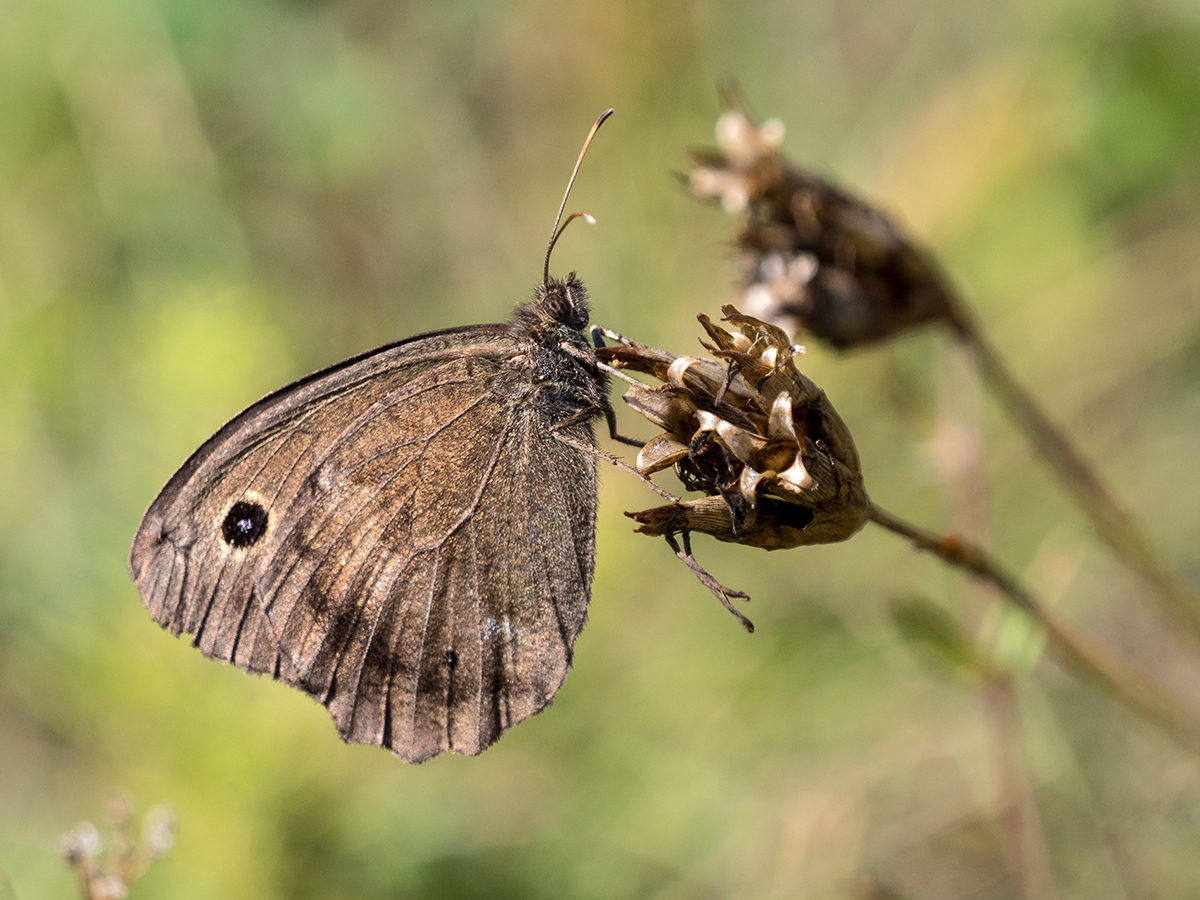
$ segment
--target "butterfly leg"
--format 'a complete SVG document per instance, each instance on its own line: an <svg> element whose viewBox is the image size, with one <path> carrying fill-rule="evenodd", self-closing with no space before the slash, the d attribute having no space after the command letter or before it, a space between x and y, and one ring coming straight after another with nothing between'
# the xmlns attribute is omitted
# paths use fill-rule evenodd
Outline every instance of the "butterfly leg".
<svg viewBox="0 0 1200 900"><path fill-rule="evenodd" d="M622 443L640 448L646 445L644 441L626 437L618 433L615 412L610 403L605 399L599 407L591 406L580 409L568 417L556 423L552 428L558 430L589 420L594 417L597 412L602 412L608 425L611 438Z"/></svg>
<svg viewBox="0 0 1200 900"><path fill-rule="evenodd" d="M635 439L626 437L618 433L615 411L611 404L606 398L603 403L603 410L610 434L610 437L615 441L640 448L644 446L646 442Z"/></svg>
<svg viewBox="0 0 1200 900"><path fill-rule="evenodd" d="M630 346L635 343L629 340L619 333L604 327L597 325L592 325L589 331L594 347L598 349L606 346L604 338L608 338L623 346Z"/></svg>
<svg viewBox="0 0 1200 900"><path fill-rule="evenodd" d="M557 439L579 451L596 457L609 463L635 476L656 493L674 504L683 502L656 484L647 476L619 458L596 447L587 445L574 440L562 433L561 429L572 422L577 417L573 416L550 427Z"/></svg>
<svg viewBox="0 0 1200 900"><path fill-rule="evenodd" d="M700 582L718 598L724 607L738 619L747 632L753 633L754 629L753 623L731 604L730 598L749 600L749 594L726 587L715 580L694 558L690 543L690 533L685 529L681 533L683 544L682 549L672 533L664 534L665 539L677 557L690 569Z"/></svg>
<svg viewBox="0 0 1200 900"><path fill-rule="evenodd" d="M734 379L740 372L740 364L735 360L730 360L725 378L714 397L714 405L719 408L723 401L725 394L731 385Z"/></svg>
<svg viewBox="0 0 1200 900"><path fill-rule="evenodd" d="M642 448L646 442L624 436L618 433L615 411L608 399L603 397L600 408L590 407L579 410L566 420L555 427L561 427L588 419L598 411L603 413L609 428L611 438L621 443ZM631 383L639 383L624 373L582 352L569 344L564 342L559 345L564 352L609 374ZM598 336L599 329L595 327L592 330L593 340L602 345L603 341Z"/></svg>

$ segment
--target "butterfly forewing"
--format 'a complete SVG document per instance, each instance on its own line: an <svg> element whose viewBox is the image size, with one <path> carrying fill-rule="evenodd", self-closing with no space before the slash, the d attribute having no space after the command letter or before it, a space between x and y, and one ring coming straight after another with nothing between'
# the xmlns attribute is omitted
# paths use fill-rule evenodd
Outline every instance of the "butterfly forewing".
<svg viewBox="0 0 1200 900"><path fill-rule="evenodd" d="M346 741L382 744L411 762L450 749L472 755L489 746L504 729L543 708L563 681L589 600L594 544L595 469L592 457L560 440L554 423L534 401L528 342L503 326L476 326L411 339L315 374L265 398L228 423L178 471L146 513L134 543L130 567L150 615L175 633L188 633L204 654L294 684L326 704ZM592 445L591 425L584 421L563 428L574 444Z"/></svg>

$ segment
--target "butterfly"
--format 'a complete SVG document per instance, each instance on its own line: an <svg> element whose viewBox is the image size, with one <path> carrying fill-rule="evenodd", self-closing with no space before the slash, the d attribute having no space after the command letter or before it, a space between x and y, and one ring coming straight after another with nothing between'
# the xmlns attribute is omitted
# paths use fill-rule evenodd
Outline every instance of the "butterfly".
<svg viewBox="0 0 1200 900"><path fill-rule="evenodd" d="M594 420L604 414L613 423L606 376L584 331L590 319L585 287L573 272L562 280L549 277L549 257L561 229L564 196L547 251L542 283L507 323L446 329L401 340L314 373L270 394L237 415L192 454L149 506L133 540L129 569L151 618L208 656L297 687L327 707L344 741L384 746L413 764L448 750L478 755L510 727L546 707L565 679L576 639L586 620L594 568L597 481ZM593 124L567 188L568 194L589 143L610 109Z"/></svg>

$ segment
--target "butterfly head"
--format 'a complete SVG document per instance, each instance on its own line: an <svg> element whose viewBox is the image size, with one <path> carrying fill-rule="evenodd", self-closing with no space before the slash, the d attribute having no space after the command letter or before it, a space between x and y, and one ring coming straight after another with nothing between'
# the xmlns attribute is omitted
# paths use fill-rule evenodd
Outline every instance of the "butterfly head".
<svg viewBox="0 0 1200 900"><path fill-rule="evenodd" d="M535 299L540 318L548 325L564 325L575 330L581 330L586 327L589 321L589 309L586 290L582 282L572 271L564 280L549 278L536 290Z"/></svg>

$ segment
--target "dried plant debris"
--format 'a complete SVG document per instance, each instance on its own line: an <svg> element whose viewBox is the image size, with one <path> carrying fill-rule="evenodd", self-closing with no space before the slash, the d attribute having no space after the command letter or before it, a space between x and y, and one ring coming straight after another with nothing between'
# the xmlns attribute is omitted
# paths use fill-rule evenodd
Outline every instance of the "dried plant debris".
<svg viewBox="0 0 1200 900"><path fill-rule="evenodd" d="M743 302L747 311L796 335L801 329L842 349L872 342L931 321L958 322L956 303L936 264L875 209L785 160L778 150L785 129L777 119L756 126L742 109L734 108L723 113L716 126L718 149L692 151L695 166L689 175L690 188L699 197L718 200L728 213L745 216L745 224L737 239L744 284Z"/></svg>
<svg viewBox="0 0 1200 900"><path fill-rule="evenodd" d="M1108 488L1066 433L1042 410L1039 402L1016 380L946 280L933 258L910 242L889 219L870 206L789 162L779 153L784 127L775 119L756 126L735 91L726 95L727 111L717 120L717 150L693 151L695 165L687 180L696 196L716 201L744 221L736 241L743 272L743 304L747 311L794 334L802 330L841 349L878 341L924 323L942 321L973 351L983 377L1012 418L1065 483L1099 535L1130 569L1148 581L1166 612L1200 636L1200 597L1172 568L1134 516Z"/></svg>
<svg viewBox="0 0 1200 900"><path fill-rule="evenodd" d="M772 550L845 540L861 528L870 515L858 455L848 429L822 390L795 368L793 358L802 352L782 329L726 305L723 310L729 331L702 315L698 317L712 343L701 341L713 359L678 356L622 339L621 345L597 350L598 356L615 368L642 372L663 383L654 388L632 380L623 400L663 431L640 450L635 467L644 477L672 467L686 489L704 496L627 514L639 523L638 533L665 537L679 556L745 625L749 623L728 603L729 598L746 596L717 584L692 558L687 536L694 531L722 540ZM673 536L684 536L682 550Z"/></svg>
<svg viewBox="0 0 1200 900"><path fill-rule="evenodd" d="M112 834L106 845L95 825L86 820L60 837L58 846L59 852L76 875L81 897L85 900L120 900L128 896L131 885L144 875L152 863L166 853L173 844L176 824L173 812L165 807L155 807L144 815L138 830L131 807L124 797L116 796L107 804L107 817L111 825Z"/></svg>

